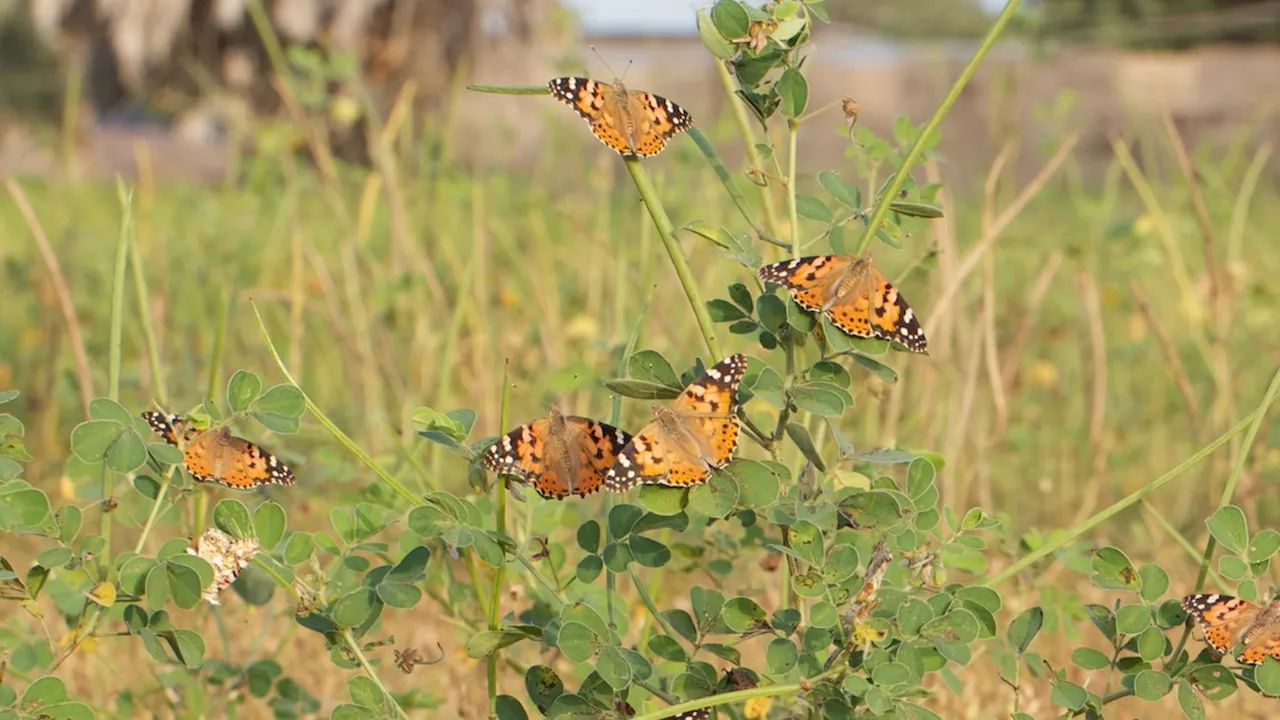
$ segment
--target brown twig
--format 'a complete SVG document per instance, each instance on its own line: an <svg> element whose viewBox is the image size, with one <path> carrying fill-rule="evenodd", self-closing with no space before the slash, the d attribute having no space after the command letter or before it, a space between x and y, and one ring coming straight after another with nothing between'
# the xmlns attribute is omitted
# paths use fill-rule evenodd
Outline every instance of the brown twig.
<svg viewBox="0 0 1280 720"><path fill-rule="evenodd" d="M20 186L11 178L6 177L4 183L30 230L52 280L71 345L83 410L87 417L90 402L94 396L93 385L85 345L78 322L72 297L56 256L51 247L40 223Z"/></svg>

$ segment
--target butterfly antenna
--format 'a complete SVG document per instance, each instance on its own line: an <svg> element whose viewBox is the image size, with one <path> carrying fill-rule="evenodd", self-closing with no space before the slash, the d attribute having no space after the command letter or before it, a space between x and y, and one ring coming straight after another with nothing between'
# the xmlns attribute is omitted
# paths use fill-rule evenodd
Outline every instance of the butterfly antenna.
<svg viewBox="0 0 1280 720"><path fill-rule="evenodd" d="M592 51L602 63L608 71L615 79L615 81L621 79L598 51L592 43L589 47ZM628 65L629 68L630 63Z"/></svg>

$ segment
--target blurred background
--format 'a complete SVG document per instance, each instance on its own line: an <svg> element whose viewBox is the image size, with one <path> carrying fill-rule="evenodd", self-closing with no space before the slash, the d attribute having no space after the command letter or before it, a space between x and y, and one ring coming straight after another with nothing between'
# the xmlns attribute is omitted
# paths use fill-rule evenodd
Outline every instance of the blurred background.
<svg viewBox="0 0 1280 720"><path fill-rule="evenodd" d="M278 0L264 3L257 17L247 0L0 0L0 172L48 173L72 153L81 174L103 178L133 171L133 139L155 144L155 171L209 182L226 177L229 153L250 139L249 121L286 115L272 82L272 62L261 31L267 23L287 52L281 59L308 92L299 101L331 110L333 141L339 158L360 161L367 153L358 115L366 106L385 114L407 82L412 82L411 100L423 114L417 130L445 138L464 162L510 165L529 159L544 138L541 120L504 99L459 91L466 82L539 85L556 73L585 70L607 79L620 72L635 87L656 87L680 100L704 125L723 114L725 97L711 59L700 47L693 11L711 3L689 0ZM1081 131L1084 157L1106 158L1109 136L1167 107L1192 146L1203 138L1228 142L1247 125L1255 140L1276 137L1277 117L1259 111L1259 103L1280 96L1280 3L1275 0L1027 0L1013 28L949 118L944 148L962 178L984 165L1004 139L1016 135L1028 142L1058 135L1066 126ZM998 0L826 0L832 24L819 26L809 68L814 98L854 95L862 107L861 122L881 133L899 113L918 120L930 113L1003 3ZM801 151L814 158L842 149L837 134L807 133Z"/></svg>

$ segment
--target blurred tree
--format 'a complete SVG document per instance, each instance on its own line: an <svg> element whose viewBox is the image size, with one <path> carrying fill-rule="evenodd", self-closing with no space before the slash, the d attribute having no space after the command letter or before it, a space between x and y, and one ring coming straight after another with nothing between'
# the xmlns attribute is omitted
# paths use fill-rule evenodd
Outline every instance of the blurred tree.
<svg viewBox="0 0 1280 720"><path fill-rule="evenodd" d="M1098 42L1146 48L1182 48L1204 43L1237 42L1280 42L1280 0L1037 0L1030 15L1029 28L1037 38L1070 42Z"/></svg>
<svg viewBox="0 0 1280 720"><path fill-rule="evenodd" d="M825 0L832 22L844 23L889 36L908 38L952 38L977 37L984 34L990 24L990 18L977 0L901 0L897 2L886 0Z"/></svg>

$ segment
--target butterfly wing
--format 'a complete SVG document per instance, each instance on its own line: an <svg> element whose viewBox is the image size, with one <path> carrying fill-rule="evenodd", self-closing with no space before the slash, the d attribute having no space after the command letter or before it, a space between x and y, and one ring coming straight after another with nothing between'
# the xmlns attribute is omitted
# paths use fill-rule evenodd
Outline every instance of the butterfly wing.
<svg viewBox="0 0 1280 720"><path fill-rule="evenodd" d="M654 483L662 484L670 473L671 467L669 450L663 442L660 423L655 420L642 428L619 452L613 465L606 471L604 482L606 489L615 492L622 492L641 484Z"/></svg>
<svg viewBox="0 0 1280 720"><path fill-rule="evenodd" d="M587 121L594 135L608 147L622 155L632 154L632 144L624 127L620 111L615 105L616 92L612 86L586 78L576 77L564 77L551 80L548 85L553 98L571 107Z"/></svg>
<svg viewBox="0 0 1280 720"><path fill-rule="evenodd" d="M154 411L144 411L140 415L158 435L168 443L177 447L195 435L197 431L178 416Z"/></svg>
<svg viewBox="0 0 1280 720"><path fill-rule="evenodd" d="M642 157L646 157L658 154L670 138L692 127L693 123L691 115L677 104L665 98L644 91L630 91L628 95L628 108L636 124L636 140L635 155Z"/></svg>
<svg viewBox="0 0 1280 720"><path fill-rule="evenodd" d="M825 310L830 288L842 277L855 260L851 256L821 255L805 257L764 266L759 269L757 274L763 281L776 283L786 288L798 304L807 310L818 312Z"/></svg>
<svg viewBox="0 0 1280 720"><path fill-rule="evenodd" d="M736 415L738 409L737 389L748 364L743 354L733 354L710 368L699 378L685 388L673 404L673 409L681 416L683 426L694 436L700 447L710 453L701 459L713 467L722 468L730 462L736 449L740 433L740 422Z"/></svg>
<svg viewBox="0 0 1280 720"><path fill-rule="evenodd" d="M568 495L570 491L569 479L562 477L558 469L563 463L557 462L548 457L550 450L548 441L551 435L550 418L544 417L519 427L503 436L485 451L484 464L489 470L512 477L521 482L532 485L537 492L544 497L560 499Z"/></svg>
<svg viewBox="0 0 1280 720"><path fill-rule="evenodd" d="M566 418L568 425L574 432L576 443L576 450L579 454L577 465L578 475L573 484L574 492L582 497L597 491L605 484L607 474L613 466L622 450L631 442L632 438L629 434L613 426L584 417L571 416Z"/></svg>
<svg viewBox="0 0 1280 720"><path fill-rule="evenodd" d="M1236 597L1216 594L1198 594L1185 596L1181 602L1182 607L1195 619L1203 631L1206 641L1218 654L1224 654L1230 650L1246 627L1251 623L1261 610L1257 605Z"/></svg>
<svg viewBox="0 0 1280 720"><path fill-rule="evenodd" d="M874 337L899 343L912 352L921 353L927 351L927 339L916 315L899 291L878 269L869 266L866 280L868 291L865 296L869 302L867 318L871 333ZM835 315L839 305L829 309L829 316L839 328Z"/></svg>

